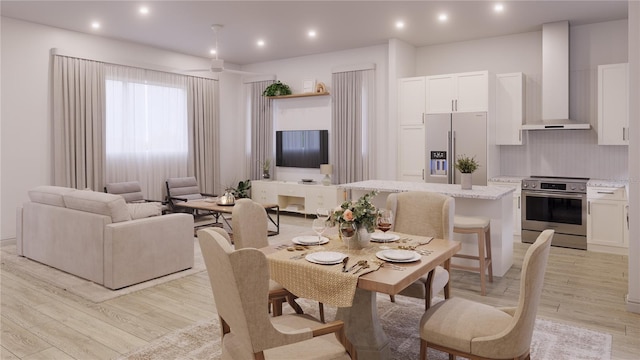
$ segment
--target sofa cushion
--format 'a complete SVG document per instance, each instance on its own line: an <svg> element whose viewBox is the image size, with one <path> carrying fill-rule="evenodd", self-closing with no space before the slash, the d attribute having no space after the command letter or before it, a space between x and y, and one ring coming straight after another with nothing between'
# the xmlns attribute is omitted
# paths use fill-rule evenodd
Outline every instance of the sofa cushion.
<svg viewBox="0 0 640 360"><path fill-rule="evenodd" d="M160 202L144 202L142 203L127 203L126 205L133 220L143 218L161 215L163 206Z"/></svg>
<svg viewBox="0 0 640 360"><path fill-rule="evenodd" d="M67 208L99 214L111 217L111 221L114 223L131 220L130 214L125 202L124 198L118 195L92 191L77 191L63 195L64 201Z"/></svg>
<svg viewBox="0 0 640 360"><path fill-rule="evenodd" d="M65 203L63 197L64 194L66 194L77 191L76 189L64 187L56 186L38 186L28 191L28 194L31 201L34 202L51 205L54 206L65 207Z"/></svg>

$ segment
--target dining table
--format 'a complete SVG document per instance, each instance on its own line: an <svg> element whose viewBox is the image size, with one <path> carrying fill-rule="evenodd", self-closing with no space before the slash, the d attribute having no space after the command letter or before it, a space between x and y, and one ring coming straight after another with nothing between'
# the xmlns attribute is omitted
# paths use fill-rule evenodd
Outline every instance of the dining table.
<svg viewBox="0 0 640 360"><path fill-rule="evenodd" d="M381 325L377 311L377 293L396 295L411 284L440 265L449 270L451 257L461 249L461 243L457 241L390 232L385 234L385 240L380 242L372 242L360 249L349 248L336 232L326 235L314 244L296 241L299 237L293 238L287 242L271 245L261 249L266 255L269 261L271 278L298 297L312 299L337 308L336 319L344 321L346 336L355 348L360 359L391 359L389 340ZM332 261L323 262L326 254ZM394 257L397 253L408 257ZM348 256L346 264L341 260Z"/></svg>

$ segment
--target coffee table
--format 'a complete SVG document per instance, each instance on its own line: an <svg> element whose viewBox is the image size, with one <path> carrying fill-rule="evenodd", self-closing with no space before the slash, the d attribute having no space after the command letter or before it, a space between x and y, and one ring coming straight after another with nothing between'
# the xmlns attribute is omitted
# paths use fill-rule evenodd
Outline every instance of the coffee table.
<svg viewBox="0 0 640 360"><path fill-rule="evenodd" d="M232 214L234 205L220 205L215 202L217 201L205 200L188 200L190 201L178 202L173 206L191 209L204 210L212 212L216 215L216 218L221 218L231 231L233 230L229 220L223 216L218 216L222 214ZM279 234L279 225L280 221L279 212L279 204L267 203L261 205L267 210L272 210L275 212L275 220L271 214L267 211L267 216L270 222L274 225L276 230L269 230L268 235L270 236Z"/></svg>

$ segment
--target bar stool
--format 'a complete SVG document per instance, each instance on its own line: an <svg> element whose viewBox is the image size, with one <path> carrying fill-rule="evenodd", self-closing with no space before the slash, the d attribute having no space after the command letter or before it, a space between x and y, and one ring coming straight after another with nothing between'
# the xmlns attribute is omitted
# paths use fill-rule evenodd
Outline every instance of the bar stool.
<svg viewBox="0 0 640 360"><path fill-rule="evenodd" d="M478 243L478 256L459 254L455 254L454 257L476 260L480 262L478 267L458 265L451 263L451 268L467 270L479 271L481 284L481 293L484 297L486 293L485 282L486 272L488 272L490 282L493 282L491 249L490 228L490 219L486 217L476 216L463 216L455 215L454 220L454 233L467 234L476 234Z"/></svg>

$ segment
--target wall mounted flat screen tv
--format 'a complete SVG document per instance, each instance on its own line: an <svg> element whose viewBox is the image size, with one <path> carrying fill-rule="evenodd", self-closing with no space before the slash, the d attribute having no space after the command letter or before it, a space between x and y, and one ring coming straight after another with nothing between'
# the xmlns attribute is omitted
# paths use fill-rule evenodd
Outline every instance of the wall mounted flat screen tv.
<svg viewBox="0 0 640 360"><path fill-rule="evenodd" d="M328 130L295 130L291 131L276 131L276 166L285 167L310 168L319 168L321 164L328 164Z"/></svg>

